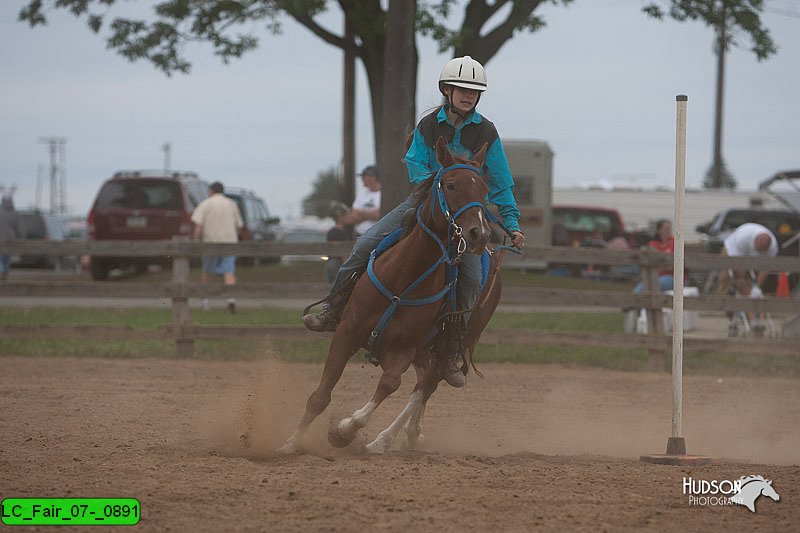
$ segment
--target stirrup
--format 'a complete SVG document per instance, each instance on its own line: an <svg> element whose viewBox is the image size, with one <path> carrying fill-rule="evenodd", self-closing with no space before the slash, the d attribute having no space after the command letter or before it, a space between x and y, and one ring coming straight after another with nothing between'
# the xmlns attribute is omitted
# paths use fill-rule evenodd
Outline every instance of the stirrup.
<svg viewBox="0 0 800 533"><path fill-rule="evenodd" d="M326 331L335 331L337 327L344 309L359 277L362 272L355 272L339 290L332 294L328 295L323 299L313 303L306 307L303 312L303 321L305 326L310 330L319 332ZM324 303L323 310L315 314L310 314L310 310L319 303Z"/></svg>

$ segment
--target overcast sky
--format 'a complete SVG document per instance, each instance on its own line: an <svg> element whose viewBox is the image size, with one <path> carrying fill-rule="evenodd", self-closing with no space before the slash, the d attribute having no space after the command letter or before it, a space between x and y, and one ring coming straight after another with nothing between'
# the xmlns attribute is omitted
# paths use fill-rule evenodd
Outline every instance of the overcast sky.
<svg viewBox="0 0 800 533"><path fill-rule="evenodd" d="M287 19L280 37L262 32L260 49L225 66L203 45L191 45L192 73L168 78L146 63L130 63L105 47L104 40L86 29L84 22L62 13L53 13L48 27L31 29L15 20L24 0L0 1L0 185L18 185L17 206L34 204L38 166L48 165L47 147L37 142L41 136L65 136L69 211L86 213L101 183L118 169L162 168L164 142L172 143L172 168L197 171L205 178L256 190L279 216L299 215L301 198L309 192L317 173L339 163L341 156L341 53ZM688 94L687 186L699 186L712 158L715 78L712 31L700 23L657 22L641 14L639 0L576 0L570 8L546 6L538 11L548 20L544 30L514 37L487 66L489 88L478 109L496 123L502 139L542 139L555 151L554 187L566 187L609 181L617 185L649 188L674 184L675 94ZM764 20L780 49L777 55L759 64L746 45L728 54L723 138L724 156L741 189L752 189L778 170L800 168L800 0L772 0ZM419 38L420 58L417 98L418 113L439 103L435 80L449 56L439 55L432 41ZM364 76L359 64L357 106L357 168L373 163L372 127ZM335 31L342 25L335 12L322 19ZM49 206L47 187L42 194L43 207Z"/></svg>

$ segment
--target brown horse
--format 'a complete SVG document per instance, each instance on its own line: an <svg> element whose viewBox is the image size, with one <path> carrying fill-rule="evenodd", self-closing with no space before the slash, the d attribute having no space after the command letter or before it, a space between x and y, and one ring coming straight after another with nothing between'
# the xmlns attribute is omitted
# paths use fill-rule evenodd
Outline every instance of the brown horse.
<svg viewBox="0 0 800 533"><path fill-rule="evenodd" d="M436 144L437 159L445 171L440 178L440 185L426 182L427 190L419 201L421 221L404 237L374 261L374 274L393 295L399 295L425 274L443 254L440 245L422 228L423 223L447 246L448 226L455 227L464 253L480 254L486 249L490 233L483 205L489 188L476 169L460 167L447 171L454 164L465 164L478 169L483 167L486 145L469 161L452 156L441 137ZM426 305L400 306L384 331L378 361L383 371L375 392L365 405L330 428L328 439L333 446L343 447L352 442L360 428L364 427L381 402L399 388L402 374L413 364L416 370L417 382L407 405L393 423L366 447L370 453L382 453L389 449L398 432L405 426L409 448L416 446L421 436L421 423L426 403L441 379L437 362L433 360L425 342L443 303L439 300ZM391 302L365 274L358 280L332 339L319 385L308 399L305 414L295 432L279 451L285 453L300 452L302 437L312 422L330 403L332 390L340 378L348 360L361 348L367 348L372 331ZM476 344L500 298L499 262L501 254L494 254L486 288L470 318L465 341L470 362ZM441 265L403 298L420 299L439 293L445 285L445 266ZM473 202L453 220L447 220L451 213L457 213ZM436 198L445 198L444 213Z"/></svg>

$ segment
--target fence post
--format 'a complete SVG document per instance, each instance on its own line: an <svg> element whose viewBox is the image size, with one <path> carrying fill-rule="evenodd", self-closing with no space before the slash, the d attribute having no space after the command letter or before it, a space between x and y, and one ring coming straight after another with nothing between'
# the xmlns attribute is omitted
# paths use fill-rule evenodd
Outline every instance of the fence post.
<svg viewBox="0 0 800 533"><path fill-rule="evenodd" d="M172 301L172 315L177 357L182 358L190 358L194 356L194 339L185 336L183 326L191 323L191 319L186 288L189 282L189 257L182 255L174 255L172 267L172 286L173 290ZM173 238L173 242L189 242L184 238Z"/></svg>
<svg viewBox="0 0 800 533"><path fill-rule="evenodd" d="M648 348L648 365L651 370L664 370L665 352L659 347L660 341L663 336L663 312L660 306L656 307L652 307L652 298L651 297L647 307L648 333L651 342ZM655 253L647 249L647 260L644 265L645 271L644 279L646 292L651 295L655 293L660 295L660 289L658 269L652 265L652 255Z"/></svg>

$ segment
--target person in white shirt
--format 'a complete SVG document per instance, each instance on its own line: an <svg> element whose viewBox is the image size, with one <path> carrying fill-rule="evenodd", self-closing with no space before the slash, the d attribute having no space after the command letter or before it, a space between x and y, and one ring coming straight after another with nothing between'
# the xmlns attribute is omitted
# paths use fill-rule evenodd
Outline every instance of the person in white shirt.
<svg viewBox="0 0 800 533"><path fill-rule="evenodd" d="M380 219L381 187L379 172L376 166L371 165L364 168L361 174L362 181L365 189L357 195L349 212L342 216L340 222L344 225L354 225L357 236L363 234Z"/></svg>
<svg viewBox="0 0 800 533"><path fill-rule="evenodd" d="M209 197L201 202L194 210L191 218L195 225L193 234L195 239L203 242L232 243L238 242L239 231L244 225L240 211L236 203L224 195L224 186L219 182L213 182L209 188ZM201 284L210 281L212 275L222 275L225 285L236 285L235 268L236 256L202 256ZM228 310L232 313L236 312L235 299L231 298L228 301ZM203 300L203 307L208 309L208 300Z"/></svg>
<svg viewBox="0 0 800 533"><path fill-rule="evenodd" d="M763 225L755 223L746 223L741 225L725 239L721 254L731 257L756 257L762 255L773 257L778 255L778 244L775 235ZM757 287L752 287L749 277L749 273L744 271L734 271L733 276L735 280L737 293L743 296L754 296L753 291L760 293ZM731 276L727 269L723 269L720 275L720 294L727 294L730 288ZM761 271L757 277L757 285L763 285L770 271Z"/></svg>

